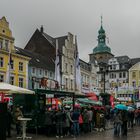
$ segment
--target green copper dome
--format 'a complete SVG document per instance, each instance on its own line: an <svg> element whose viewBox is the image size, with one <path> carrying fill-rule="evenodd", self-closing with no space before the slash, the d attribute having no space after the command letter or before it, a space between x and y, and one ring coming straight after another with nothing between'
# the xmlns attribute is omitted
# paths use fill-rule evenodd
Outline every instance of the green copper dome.
<svg viewBox="0 0 140 140"><path fill-rule="evenodd" d="M93 50L93 54L102 53L106 53L104 52L108 53L111 53L111 49L106 45L106 38L105 31L102 26L102 20L101 22L101 26L98 32L99 36L98 34L98 44Z"/></svg>
<svg viewBox="0 0 140 140"><path fill-rule="evenodd" d="M105 33L105 31L102 26L101 24L100 30L98 32L99 34L104 33Z"/></svg>
<svg viewBox="0 0 140 140"><path fill-rule="evenodd" d="M105 44L98 44L98 46L96 46L93 50L93 54L101 53L105 53L106 52L111 53L111 49Z"/></svg>

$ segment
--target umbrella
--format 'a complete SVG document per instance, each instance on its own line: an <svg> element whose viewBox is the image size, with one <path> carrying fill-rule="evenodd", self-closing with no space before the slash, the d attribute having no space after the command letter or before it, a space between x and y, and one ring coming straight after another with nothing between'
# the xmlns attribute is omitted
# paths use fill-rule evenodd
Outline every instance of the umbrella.
<svg viewBox="0 0 140 140"><path fill-rule="evenodd" d="M73 101L63 101L63 105L64 104L70 105L73 104Z"/></svg>
<svg viewBox="0 0 140 140"><path fill-rule="evenodd" d="M127 106L123 104L118 104L114 107L121 110L127 110Z"/></svg>
<svg viewBox="0 0 140 140"><path fill-rule="evenodd" d="M15 93L24 94L22 93L30 94L34 94L35 92L31 90L29 90L25 88L23 88L16 86L6 83L0 82L0 92L7 94L15 94L13 93L17 94Z"/></svg>
<svg viewBox="0 0 140 140"><path fill-rule="evenodd" d="M129 106L127 108L128 111L134 111L135 109L133 107Z"/></svg>

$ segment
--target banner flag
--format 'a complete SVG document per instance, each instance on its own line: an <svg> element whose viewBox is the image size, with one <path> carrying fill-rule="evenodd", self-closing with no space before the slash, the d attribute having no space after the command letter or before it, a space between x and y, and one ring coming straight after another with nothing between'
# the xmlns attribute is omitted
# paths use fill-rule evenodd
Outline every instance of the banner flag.
<svg viewBox="0 0 140 140"><path fill-rule="evenodd" d="M8 57L8 62L6 74L6 83L10 83L10 73L11 65L12 61L11 50L10 46L8 45L9 46L8 49L9 52Z"/></svg>
<svg viewBox="0 0 140 140"><path fill-rule="evenodd" d="M55 66L55 79L58 83L59 87L60 85L60 79L61 81L60 74L60 57L59 59L60 55L60 54L58 46L58 41L56 38L56 53Z"/></svg>
<svg viewBox="0 0 140 140"><path fill-rule="evenodd" d="M76 91L82 92L81 91L81 74L80 67L79 54L78 49L76 36L75 39L75 43L76 47L75 56L75 72L76 70L75 75L75 83L76 89L75 87Z"/></svg>

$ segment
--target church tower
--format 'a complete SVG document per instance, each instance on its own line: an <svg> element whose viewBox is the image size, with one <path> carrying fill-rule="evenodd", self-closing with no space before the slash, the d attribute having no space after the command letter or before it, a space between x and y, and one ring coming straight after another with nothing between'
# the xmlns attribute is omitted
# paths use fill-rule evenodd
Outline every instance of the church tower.
<svg viewBox="0 0 140 140"><path fill-rule="evenodd" d="M102 15L101 17L101 26L98 32L98 45L93 49L93 53L91 54L89 54L90 59L90 63L94 63L95 60L99 62L107 60L113 57L114 56L111 52L110 46L109 48L106 44L106 37L105 30L103 28Z"/></svg>

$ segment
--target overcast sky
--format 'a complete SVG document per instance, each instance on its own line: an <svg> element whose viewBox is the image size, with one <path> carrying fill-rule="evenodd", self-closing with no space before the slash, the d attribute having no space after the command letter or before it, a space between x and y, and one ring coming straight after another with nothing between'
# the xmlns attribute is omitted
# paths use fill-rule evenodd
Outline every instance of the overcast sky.
<svg viewBox="0 0 140 140"><path fill-rule="evenodd" d="M12 30L13 35L15 39L15 44L16 46L24 48L26 44L36 29L43 25L45 32L53 37L63 36L70 32L75 35L77 35L80 58L86 61L90 60L88 54L92 53L93 49L97 44L98 31L100 27L100 16L103 15L103 26L106 32L106 35L109 39L109 44L108 44L111 49L112 53L116 56L127 55L132 58L140 57L140 0L0 0L0 17L5 16L10 25L10 29Z"/></svg>

